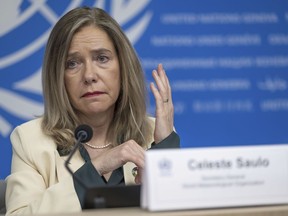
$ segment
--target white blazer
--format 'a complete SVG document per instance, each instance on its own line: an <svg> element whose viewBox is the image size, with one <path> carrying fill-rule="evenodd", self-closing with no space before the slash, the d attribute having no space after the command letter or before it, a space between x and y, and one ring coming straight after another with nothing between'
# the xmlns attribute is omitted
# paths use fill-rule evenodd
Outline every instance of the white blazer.
<svg viewBox="0 0 288 216"><path fill-rule="evenodd" d="M7 177L6 206L7 210L6 215L21 214L45 213L80 212L81 208L74 186L72 177L65 167L64 163L68 156L61 157L57 151L57 147L53 140L42 132L41 127L42 117L23 124L15 128L11 135L11 140L13 152L11 174ZM136 166L132 163L126 163L123 167L125 184L135 184L131 170ZM71 160L70 166L73 172L80 168L85 163L78 150ZM153 141L153 133L151 137L146 146L150 148Z"/></svg>

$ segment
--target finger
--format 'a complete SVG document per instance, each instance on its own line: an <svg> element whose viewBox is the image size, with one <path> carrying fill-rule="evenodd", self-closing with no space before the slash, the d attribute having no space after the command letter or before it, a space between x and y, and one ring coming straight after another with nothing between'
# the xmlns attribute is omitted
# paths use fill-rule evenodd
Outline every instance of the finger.
<svg viewBox="0 0 288 216"><path fill-rule="evenodd" d="M172 96L170 83L165 71L162 64L159 64L157 69L157 73L156 74L153 70L153 77L155 80L158 88L162 97L163 101L166 101L172 103ZM161 80L161 84L159 84L160 82Z"/></svg>
<svg viewBox="0 0 288 216"><path fill-rule="evenodd" d="M105 152L96 157L91 160L95 168L98 172L98 173L102 175L109 172L114 170L122 166L127 162L131 162L137 165L138 167L143 168L144 166L144 161L145 157L144 156L145 152L135 141L131 140L130 140L118 146L108 150Z"/></svg>
<svg viewBox="0 0 288 216"><path fill-rule="evenodd" d="M167 81L163 80L162 79L159 74L158 71L154 70L152 71L152 75L154 79L158 89L161 94L161 92L164 93L166 88L165 87L165 82Z"/></svg>
<svg viewBox="0 0 288 216"><path fill-rule="evenodd" d="M168 96L170 100L170 102L172 102L172 98L171 89L170 83L168 77L162 64L159 64L158 66L159 76L160 76L163 83L165 83L166 91L168 94Z"/></svg>
<svg viewBox="0 0 288 216"><path fill-rule="evenodd" d="M124 152L123 154L126 159L126 162L131 162L135 163L138 167L143 168L144 166L145 153L144 149L140 146L133 140L128 140L130 141L127 141L123 147L124 147Z"/></svg>
<svg viewBox="0 0 288 216"><path fill-rule="evenodd" d="M169 104L166 101L168 100L169 103L169 99L168 98L164 99L163 98L160 94L158 90L154 84L155 83L150 83L150 88L154 96L156 105L156 117L161 117L159 116L164 115L167 113L165 112L164 112L166 104Z"/></svg>
<svg viewBox="0 0 288 216"><path fill-rule="evenodd" d="M154 83L151 82L150 84L150 88L153 94L156 101L157 104L160 100L162 103L162 97L159 92Z"/></svg>
<svg viewBox="0 0 288 216"><path fill-rule="evenodd" d="M135 176L135 180L134 180L136 184L141 184L142 180L142 173L143 169L139 168L137 170L137 175Z"/></svg>
<svg viewBox="0 0 288 216"><path fill-rule="evenodd" d="M169 100L170 95L169 90L166 85L167 84L163 84L163 82L155 70L152 73L152 75L156 83L157 87L155 87L155 84L154 86L155 88L151 87L153 88L153 93L156 93L156 90L160 96L159 100L161 99L162 103L163 102L167 100Z"/></svg>
<svg viewBox="0 0 288 216"><path fill-rule="evenodd" d="M159 64L157 68L157 71L161 80L165 85L166 87L168 85L167 80L168 82L167 77L167 76L162 64Z"/></svg>

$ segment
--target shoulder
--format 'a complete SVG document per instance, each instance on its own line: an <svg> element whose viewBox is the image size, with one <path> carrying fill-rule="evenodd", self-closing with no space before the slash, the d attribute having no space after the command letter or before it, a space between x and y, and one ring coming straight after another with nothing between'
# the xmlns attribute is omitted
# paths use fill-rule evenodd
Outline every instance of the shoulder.
<svg viewBox="0 0 288 216"><path fill-rule="evenodd" d="M155 118L151 116L147 116L147 120L150 125L154 127L155 127L155 121L156 119Z"/></svg>
<svg viewBox="0 0 288 216"><path fill-rule="evenodd" d="M41 128L42 119L40 116L39 118L33 119L24 123L21 124L14 129L16 130L20 130L18 129L25 130L33 129Z"/></svg>
<svg viewBox="0 0 288 216"><path fill-rule="evenodd" d="M149 127L151 131L149 132L154 133L155 127L155 121L156 119L155 118L151 116L147 116L146 120L148 125L149 125Z"/></svg>
<svg viewBox="0 0 288 216"><path fill-rule="evenodd" d="M155 122L155 117L149 116L146 117L150 120L148 121Z"/></svg>
<svg viewBox="0 0 288 216"><path fill-rule="evenodd" d="M144 146L145 146L144 149L149 149L151 147L151 143L154 141L154 137L155 123L155 118L150 116L146 116L146 123L148 126L147 128L148 130L145 137L146 137L146 142Z"/></svg>
<svg viewBox="0 0 288 216"><path fill-rule="evenodd" d="M10 138L13 148L19 149L19 148L24 150L26 147L27 151L29 149L33 151L35 150L35 151L40 148L50 149L52 150L56 149L56 143L55 145L52 139L52 138L43 133L41 125L42 121L42 118L38 118L31 120L20 125L15 128L11 134Z"/></svg>
<svg viewBox="0 0 288 216"><path fill-rule="evenodd" d="M22 124L18 126L12 131L11 135L11 139L12 139L16 136L19 136L26 139L34 139L41 138L45 137L44 132L43 134L41 126L42 118L37 118L32 120L31 120Z"/></svg>

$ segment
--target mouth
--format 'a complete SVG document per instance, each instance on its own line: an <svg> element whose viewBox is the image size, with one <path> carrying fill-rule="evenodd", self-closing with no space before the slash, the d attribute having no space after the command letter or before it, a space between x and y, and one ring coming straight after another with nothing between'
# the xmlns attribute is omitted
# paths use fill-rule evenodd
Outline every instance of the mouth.
<svg viewBox="0 0 288 216"><path fill-rule="evenodd" d="M93 92L88 92L84 94L81 96L82 98L85 97L90 97L97 96L105 94L105 92L97 91Z"/></svg>

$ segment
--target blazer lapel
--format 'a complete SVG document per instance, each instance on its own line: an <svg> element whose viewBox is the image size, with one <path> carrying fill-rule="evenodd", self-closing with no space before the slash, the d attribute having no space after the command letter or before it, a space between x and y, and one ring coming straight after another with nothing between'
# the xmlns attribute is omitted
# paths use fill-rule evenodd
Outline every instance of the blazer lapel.
<svg viewBox="0 0 288 216"><path fill-rule="evenodd" d="M69 155L65 156L60 156L57 150L55 152L56 164L56 168L58 180L59 182L68 176L71 175L65 166L65 161L68 159ZM70 169L71 169L73 173L79 169L84 163L84 161L82 157L81 156L79 151L76 151L74 155L72 157L69 164L68 165Z"/></svg>

